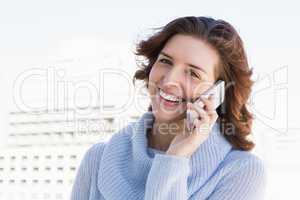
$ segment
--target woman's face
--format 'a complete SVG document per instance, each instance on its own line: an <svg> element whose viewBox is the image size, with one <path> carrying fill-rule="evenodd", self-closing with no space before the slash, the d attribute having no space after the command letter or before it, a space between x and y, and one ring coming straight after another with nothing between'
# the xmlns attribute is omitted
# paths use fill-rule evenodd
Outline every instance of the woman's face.
<svg viewBox="0 0 300 200"><path fill-rule="evenodd" d="M150 72L149 79L148 88L151 100L152 110L157 121L164 122L170 122L185 118L186 102L180 102L184 99L193 99L197 97L212 85L215 81L215 76L214 72L219 58L217 52L211 47L200 39L190 36L178 34L168 40L168 41L158 56Z"/></svg>

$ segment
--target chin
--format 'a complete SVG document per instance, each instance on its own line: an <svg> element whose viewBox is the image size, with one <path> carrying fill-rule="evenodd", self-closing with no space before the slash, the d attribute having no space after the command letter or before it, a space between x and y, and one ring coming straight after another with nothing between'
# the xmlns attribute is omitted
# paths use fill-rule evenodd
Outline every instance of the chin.
<svg viewBox="0 0 300 200"><path fill-rule="evenodd" d="M155 112L153 113L157 122L170 122L174 121L177 117L174 115L167 114L158 112Z"/></svg>
<svg viewBox="0 0 300 200"><path fill-rule="evenodd" d="M181 112L173 110L173 111L164 110L155 106L151 108L156 121L159 122L166 122L164 123L174 122L179 120L183 118L184 116L185 115Z"/></svg>

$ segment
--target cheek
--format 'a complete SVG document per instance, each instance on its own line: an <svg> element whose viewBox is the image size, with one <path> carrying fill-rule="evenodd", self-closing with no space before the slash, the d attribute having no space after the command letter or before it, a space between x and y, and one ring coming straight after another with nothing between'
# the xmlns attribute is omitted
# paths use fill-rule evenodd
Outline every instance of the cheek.
<svg viewBox="0 0 300 200"><path fill-rule="evenodd" d="M160 74L158 70L157 71L157 67L153 66L149 74L148 90L151 93L149 94L154 94L157 86L157 83L159 79L159 74Z"/></svg>
<svg viewBox="0 0 300 200"><path fill-rule="evenodd" d="M149 82L151 82L155 84L156 83L161 79L165 72L164 71L162 68L155 65L154 64L150 72L149 77Z"/></svg>
<svg viewBox="0 0 300 200"><path fill-rule="evenodd" d="M192 86L191 95L193 98L199 97L199 96L213 85L212 82L204 81L203 82L196 84L195 84Z"/></svg>
<svg viewBox="0 0 300 200"><path fill-rule="evenodd" d="M150 82L154 82L155 80L156 73L154 68L152 68L149 75L149 80Z"/></svg>

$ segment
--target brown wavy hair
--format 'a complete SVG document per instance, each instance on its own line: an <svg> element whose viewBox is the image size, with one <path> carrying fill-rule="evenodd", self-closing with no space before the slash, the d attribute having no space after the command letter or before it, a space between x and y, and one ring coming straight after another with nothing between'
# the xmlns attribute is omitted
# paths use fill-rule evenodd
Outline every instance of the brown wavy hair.
<svg viewBox="0 0 300 200"><path fill-rule="evenodd" d="M252 74L252 69L249 69L248 61L242 40L232 25L223 20L216 20L210 17L203 17L188 16L178 18L170 22L167 25L153 29L157 31L149 37L137 43L135 52L137 64L140 68L134 73L133 81L135 84L135 80L143 80L148 89L149 75L152 67L164 46L171 37L177 34L189 35L199 38L218 52L219 58L218 66L216 66L217 72L217 80L224 80L226 89L225 94L225 99L221 106L216 109L219 116L220 128L221 132L234 148L241 150L248 151L252 149L256 145L246 137L251 134L253 115L248 110L246 106L247 101L250 95L253 82L250 78ZM151 104L148 110L152 111Z"/></svg>

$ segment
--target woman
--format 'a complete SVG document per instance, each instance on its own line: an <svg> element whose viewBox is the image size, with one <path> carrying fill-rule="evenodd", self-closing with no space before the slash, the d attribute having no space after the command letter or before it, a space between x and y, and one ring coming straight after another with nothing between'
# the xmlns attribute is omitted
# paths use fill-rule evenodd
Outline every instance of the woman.
<svg viewBox="0 0 300 200"><path fill-rule="evenodd" d="M249 68L242 41L235 29L227 22L206 17L196 17L188 16L173 20L150 37L137 45L137 55L145 58L145 62L141 62L141 68L134 74L134 80L143 80L150 94L151 102L148 112L144 113L137 122L130 124L116 134L106 143L101 142L94 145L87 151L80 165L72 191L71 199L100 199L111 200L124 199L133 200L137 199L156 200L199 200L203 199L220 200L262 199L265 186L265 175L264 166L260 158L248 152L254 147L254 143L246 138L250 133L253 118L246 105L253 83L250 79L252 72ZM225 101L215 111L213 105L213 95L207 99L200 96L206 90L218 80L226 81ZM197 119L193 121L192 128L188 130L186 118L187 109L192 110L197 113ZM190 102L198 96L202 99L197 103Z"/></svg>

